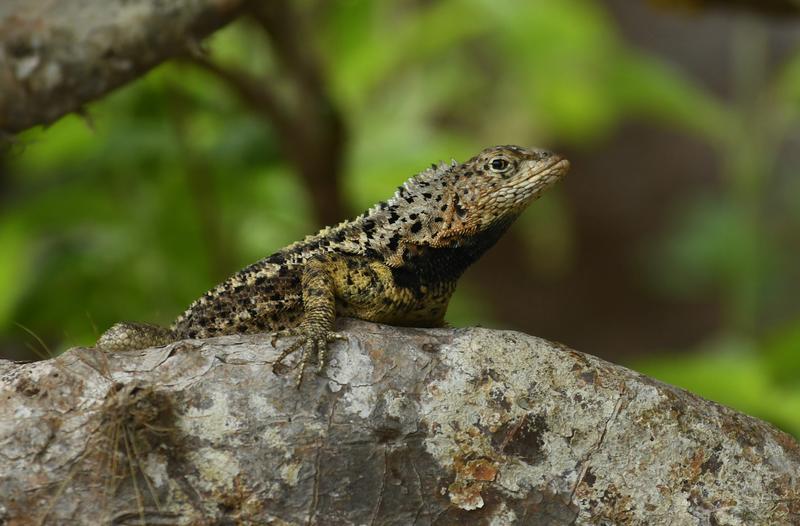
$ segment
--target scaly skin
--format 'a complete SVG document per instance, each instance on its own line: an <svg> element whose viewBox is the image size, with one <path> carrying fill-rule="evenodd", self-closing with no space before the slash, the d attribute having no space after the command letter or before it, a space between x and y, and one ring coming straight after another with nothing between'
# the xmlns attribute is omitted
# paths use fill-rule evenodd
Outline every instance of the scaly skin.
<svg viewBox="0 0 800 526"><path fill-rule="evenodd" d="M280 355L277 366L292 352L303 348L297 385L302 381L303 369L315 354L320 370L324 367L328 343L344 337L333 331L336 316L345 316L394 325L432 327L443 325L447 305L464 270L496 242L519 214L547 188L568 172L569 162L548 152L512 146L499 146L487 149L462 164L438 164L408 180L389 200L379 203L355 219L322 230L240 271L193 303L168 329L148 324L118 323L101 336L97 346L111 350L142 348L188 338L204 338L223 334L269 332L299 336L295 343Z"/></svg>

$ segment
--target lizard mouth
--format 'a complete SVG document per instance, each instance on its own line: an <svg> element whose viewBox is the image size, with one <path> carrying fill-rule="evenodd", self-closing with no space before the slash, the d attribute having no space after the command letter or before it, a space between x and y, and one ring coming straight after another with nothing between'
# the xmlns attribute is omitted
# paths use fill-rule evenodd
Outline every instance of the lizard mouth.
<svg viewBox="0 0 800 526"><path fill-rule="evenodd" d="M530 159L526 160L517 174L505 182L502 187L489 189L483 196L487 203L486 207L499 207L500 213L518 213L541 195L549 187L559 180L568 172L570 165L569 161L557 155L552 155L547 158L538 160Z"/></svg>
<svg viewBox="0 0 800 526"><path fill-rule="evenodd" d="M512 195L510 199L512 210L520 210L524 208L564 176L568 172L570 165L569 161L557 155L553 155L545 161L529 161L529 167L518 176L516 180L510 182L508 193Z"/></svg>
<svg viewBox="0 0 800 526"><path fill-rule="evenodd" d="M568 160L560 156L554 155L548 164L533 173L533 176L550 175L557 177L561 177L567 174L570 167L570 164Z"/></svg>
<svg viewBox="0 0 800 526"><path fill-rule="evenodd" d="M542 167L540 162L525 174L517 185L526 189L535 194L548 187L564 176L565 176L570 167L569 161L561 156L554 155Z"/></svg>

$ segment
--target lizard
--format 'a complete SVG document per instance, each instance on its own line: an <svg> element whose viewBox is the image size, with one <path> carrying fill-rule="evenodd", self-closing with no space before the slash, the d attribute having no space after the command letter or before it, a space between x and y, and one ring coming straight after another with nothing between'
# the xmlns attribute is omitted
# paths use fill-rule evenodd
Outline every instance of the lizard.
<svg viewBox="0 0 800 526"><path fill-rule="evenodd" d="M296 336L296 340L279 354L272 367L275 372L289 355L302 349L296 383L299 389L307 363L315 358L319 372L325 368L328 345L345 337L333 329L336 317L354 317L369 321L401 326L442 327L448 303L463 272L500 238L522 211L568 171L569 161L546 150L507 145L488 148L464 162L438 163L410 178L390 198L375 205L356 218L322 230L288 246L238 272L199 298L168 328L145 323L118 322L100 336L96 347L111 351L146 348L185 339L200 339L219 335L270 332L275 336Z"/></svg>

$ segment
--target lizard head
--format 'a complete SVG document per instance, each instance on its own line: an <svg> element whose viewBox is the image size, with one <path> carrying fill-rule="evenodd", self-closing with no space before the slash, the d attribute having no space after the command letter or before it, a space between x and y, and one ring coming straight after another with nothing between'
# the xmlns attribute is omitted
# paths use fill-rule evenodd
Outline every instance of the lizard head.
<svg viewBox="0 0 800 526"><path fill-rule="evenodd" d="M455 200L453 205L455 216L450 224L453 228L475 232L483 230L494 225L510 222L549 187L566 174L570 165L566 159L545 150L524 148L517 146L497 146L486 149L449 173L452 178L451 193Z"/></svg>
<svg viewBox="0 0 800 526"><path fill-rule="evenodd" d="M458 266L458 273L496 241L503 232L526 207L569 170L569 161L544 150L523 148L518 146L497 146L484 150L466 162L436 165L405 182L388 202L381 203L363 215L370 231L362 233L366 243L374 243L376 250L385 250L389 266L397 267L415 259L436 254L423 247L454 249L464 252L458 258L443 256L450 259L448 264ZM379 233L374 233L376 218L383 223Z"/></svg>

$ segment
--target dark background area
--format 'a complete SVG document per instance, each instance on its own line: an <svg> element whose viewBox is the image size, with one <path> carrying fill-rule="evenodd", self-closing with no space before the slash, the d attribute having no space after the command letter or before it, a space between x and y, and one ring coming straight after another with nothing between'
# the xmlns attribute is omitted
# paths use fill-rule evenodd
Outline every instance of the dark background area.
<svg viewBox="0 0 800 526"><path fill-rule="evenodd" d="M525 214L502 241L466 274L447 317L453 326L478 325L521 330L612 360L766 419L800 437L800 126L800 19L712 9L674 11L641 2L574 0L520 3L488 0L279 2L214 34L207 43L208 55L166 64L89 107L88 117L68 116L50 127L21 133L0 164L0 355L21 360L91 342L113 322L125 319L167 324L196 297L234 271L327 224L350 217L391 194L396 185L434 161L467 158L485 146L508 143L548 147L572 160L572 173Z"/></svg>

